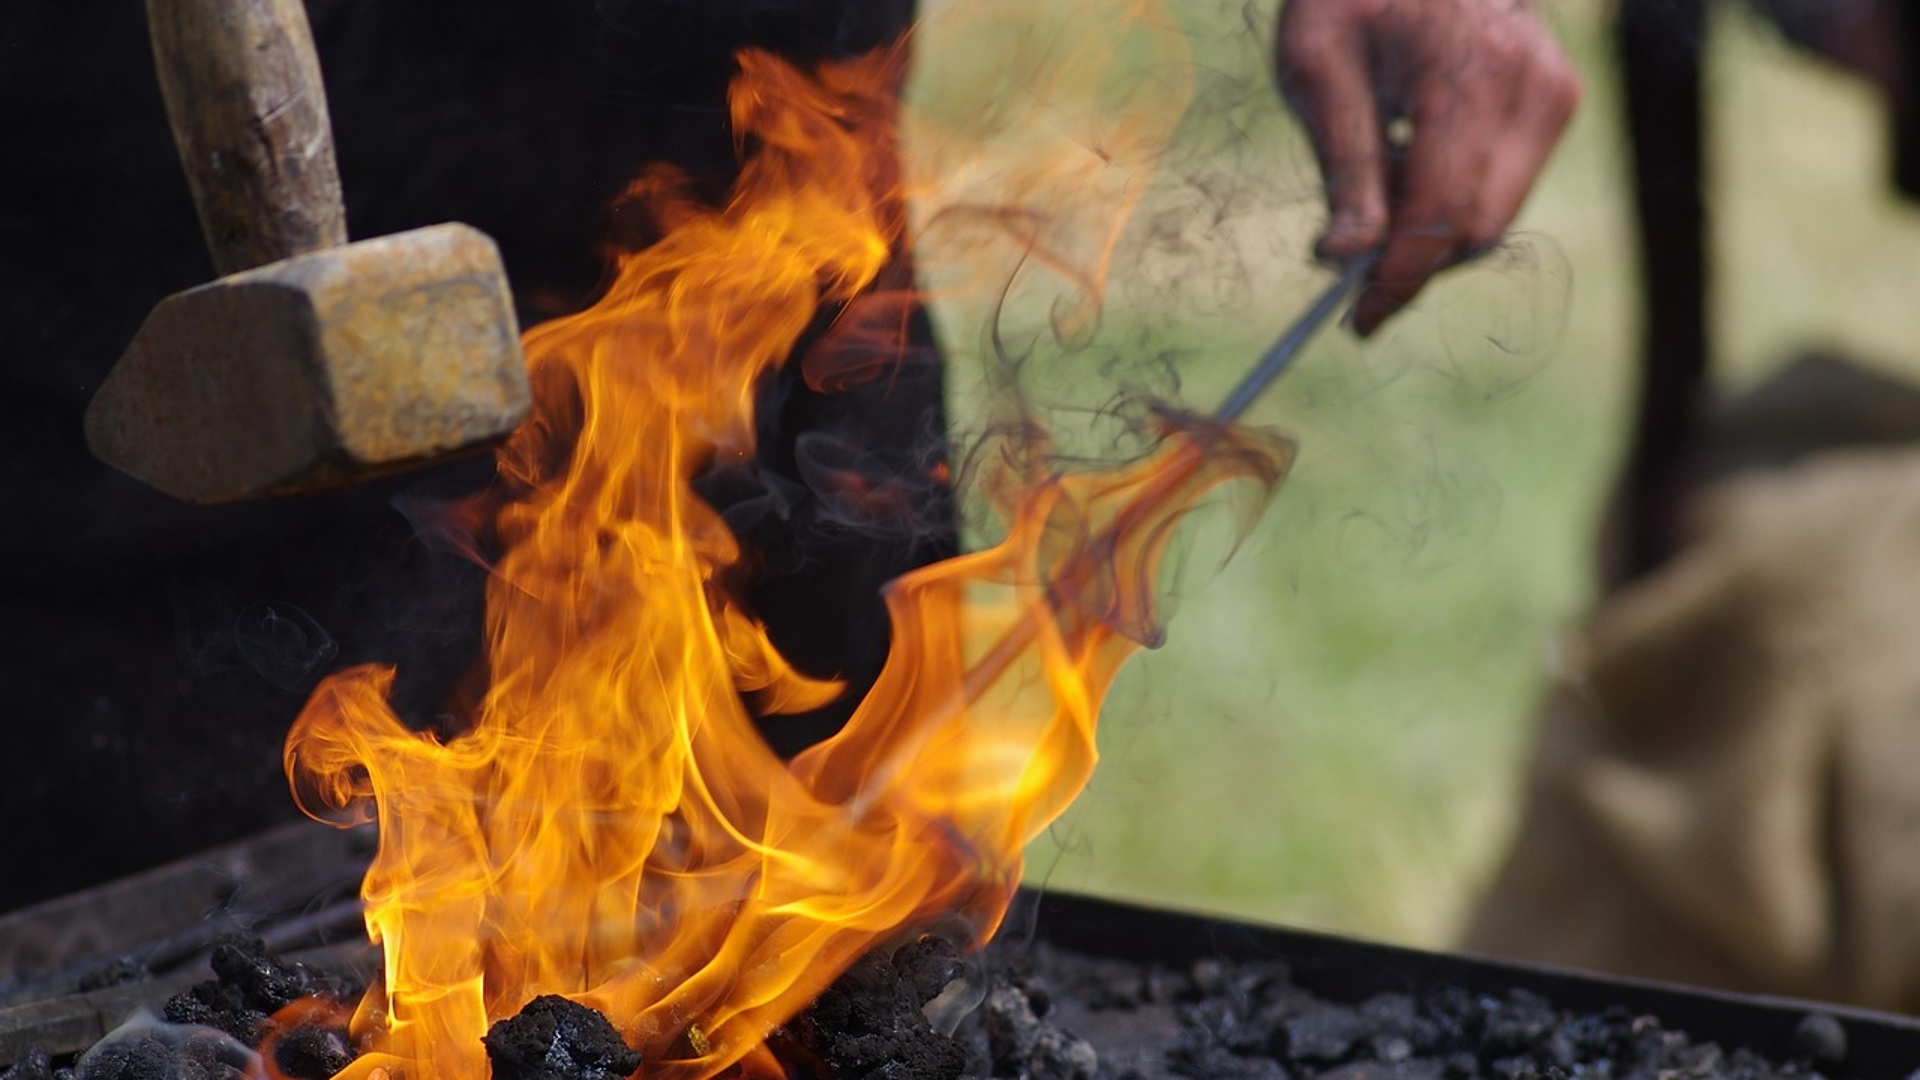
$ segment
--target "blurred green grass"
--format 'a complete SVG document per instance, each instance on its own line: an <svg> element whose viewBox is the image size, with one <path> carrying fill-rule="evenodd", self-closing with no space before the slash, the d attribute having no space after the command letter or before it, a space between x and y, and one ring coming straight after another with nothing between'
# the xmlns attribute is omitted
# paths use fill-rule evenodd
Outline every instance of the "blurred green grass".
<svg viewBox="0 0 1920 1080"><path fill-rule="evenodd" d="M1109 701L1101 727L1102 762L1084 796L1030 853L1029 881L1420 944L1443 945L1457 935L1515 826L1533 710L1553 669L1556 642L1589 605L1596 519L1623 442L1637 332L1626 165L1602 2L1551 0L1543 7L1587 80L1585 105L1520 220L1513 249L1439 283L1373 343L1327 332L1249 419L1294 437L1301 449L1291 478L1225 569L1213 570L1231 542L1224 514L1207 523L1174 583L1179 603L1168 644L1131 662ZM1717 289L1714 325L1729 380L1756 379L1801 342L1822 341L1872 357L1920 356L1908 297L1920 276L1920 231L1887 193L1874 102L1843 79L1791 54L1737 16L1724 16L1712 34ZM1137 257L1116 268L1101 333L1114 348L1176 353L1181 398L1208 405L1327 278L1305 256L1321 212L1311 157L1268 87L1264 50L1271 23L1249 25L1238 3L1210 0L1180 8L1198 71L1197 106L1175 148L1191 182L1230 180L1246 212L1163 259ZM987 414L978 380L981 311L945 302L934 313L954 367L956 429L978 430ZM995 47L935 22L919 41L921 84L966 85L966 62L994 63ZM1238 267L1231 285L1193 279L1209 259ZM1159 319L1127 311L1170 296L1175 316ZM919 258L931 277L951 253L931 242Z"/></svg>

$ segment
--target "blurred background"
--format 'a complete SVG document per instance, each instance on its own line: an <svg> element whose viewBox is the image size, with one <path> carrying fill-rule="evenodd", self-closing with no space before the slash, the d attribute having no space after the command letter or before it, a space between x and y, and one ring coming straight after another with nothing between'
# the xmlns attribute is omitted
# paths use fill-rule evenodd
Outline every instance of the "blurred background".
<svg viewBox="0 0 1920 1080"><path fill-rule="evenodd" d="M1514 247L1440 281L1370 343L1327 331L1251 417L1299 440L1295 470L1255 530L1220 570L1232 534L1223 514L1178 577L1169 644L1137 657L1123 674L1102 722L1103 761L1086 793L1030 854L1029 881L1433 946L1455 942L1514 835L1529 747L1562 640L1596 598L1596 534L1628 433L1640 331L1627 150L1609 26L1614 6L1592 0L1545 0L1540 6L1587 81L1583 107L1520 219ZM1722 390L1738 392L1814 346L1896 374L1920 375L1920 316L1910 298L1920 275L1920 220L1890 188L1884 105L1868 86L1791 48L1742 5L1719 5L1708 26L1706 65L1713 367ZM1179 6L1202 76L1196 95L1231 87L1237 151L1214 159L1262 199L1260 223L1240 225L1241 294L1216 304L1180 295L1186 401L1209 404L1331 277L1306 259L1322 214L1311 153L1277 100L1245 89L1270 87L1267 23L1227 0ZM1006 49L974 25L935 19L921 32L916 87L957 77L941 65L1004 61ZM954 377L957 428L979 420L964 365L977 364L980 312L935 306ZM937 279L942 255L935 238L921 242L922 273ZM1134 261L1115 271L1117 291L1154 268ZM1138 344L1115 312L1102 333Z"/></svg>

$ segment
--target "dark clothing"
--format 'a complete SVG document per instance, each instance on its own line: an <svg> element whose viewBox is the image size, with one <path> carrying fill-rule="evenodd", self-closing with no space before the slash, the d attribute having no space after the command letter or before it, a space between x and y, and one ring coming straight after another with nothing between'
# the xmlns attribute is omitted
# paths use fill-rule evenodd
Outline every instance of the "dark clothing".
<svg viewBox="0 0 1920 1080"><path fill-rule="evenodd" d="M8 739L0 911L165 860L294 814L279 767L279 745L306 692L329 669L363 660L398 664L397 706L410 721L430 722L478 656L480 570L421 530L437 500L484 487L492 473L484 458L332 494L217 508L183 507L92 460L81 438L87 399L158 299L213 278L161 108L139 6L33 0L10 11L0 53L0 306L8 332L0 359L0 495L13 514L0 536L0 709ZM352 235L366 238L451 219L473 223L500 242L525 325L582 307L601 278L610 233L606 207L644 161L674 159L707 191L723 191L735 163L723 94L736 47L759 44L810 59L863 50L904 30L908 5L889 2L737 4L562 0L309 0L331 104ZM785 380L771 387L764 485L781 488L780 527L766 521L754 567L785 571L754 586L779 639L816 645L798 658L807 671L871 679L886 645L875 589L904 568L952 549L950 516L937 489L917 530L854 530L796 466L795 443L810 429L888 461L928 464L927 433L939 431L939 381L923 338L902 378L857 400L826 401ZM815 736L837 722L830 715L802 728Z"/></svg>

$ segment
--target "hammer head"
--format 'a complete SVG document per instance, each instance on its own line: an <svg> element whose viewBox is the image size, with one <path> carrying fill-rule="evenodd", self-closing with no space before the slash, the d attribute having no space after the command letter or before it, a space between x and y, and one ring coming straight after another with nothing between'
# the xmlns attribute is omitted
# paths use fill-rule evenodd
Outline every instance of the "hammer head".
<svg viewBox="0 0 1920 1080"><path fill-rule="evenodd" d="M482 232L450 223L297 256L171 296L157 306L92 400L86 418L86 437L96 457L170 495L192 502L215 503L332 487L477 450L503 438L525 417L531 402L515 316L497 248Z"/></svg>

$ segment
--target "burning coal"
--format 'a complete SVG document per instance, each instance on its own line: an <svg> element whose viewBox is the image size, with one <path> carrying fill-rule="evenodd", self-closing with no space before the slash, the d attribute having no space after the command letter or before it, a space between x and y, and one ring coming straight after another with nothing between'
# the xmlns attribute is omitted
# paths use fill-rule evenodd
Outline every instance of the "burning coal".
<svg viewBox="0 0 1920 1080"><path fill-rule="evenodd" d="M751 455L756 383L786 359L821 305L862 301L862 334L882 334L898 304L870 293L905 231L891 105L899 52L803 73L765 54L745 53L732 97L734 127L750 150L736 188L718 209L679 198L668 174L640 182L666 229L659 242L622 260L615 283L592 309L527 334L536 412L499 457L505 492L490 507L500 552L487 593L488 686L464 732L444 737L408 730L387 702L392 669L355 667L321 685L289 736L284 760L301 807L324 821L379 821L381 848L363 886L369 932L384 950L385 978L361 1003L352 1032L371 1048L342 1077L482 1078L489 1024L548 994L601 1009L659 1077L700 1080L739 1065L752 1075L778 1075L763 1040L863 954L938 924L964 926L978 943L993 934L1020 876L1022 848L1070 803L1092 771L1100 699L1126 655L1157 635L1153 576L1178 518L1219 483L1242 478L1270 490L1290 460L1286 445L1162 411L1151 416L1158 449L1117 470L1066 473L1031 424L976 453L974 480L1005 518L1000 544L905 576L886 592L894 645L885 669L842 732L786 762L757 733L743 698L770 714L810 709L842 692L789 666L727 584L742 552L726 521L692 489L695 476ZM884 362L830 370L815 381L885 377Z"/></svg>

